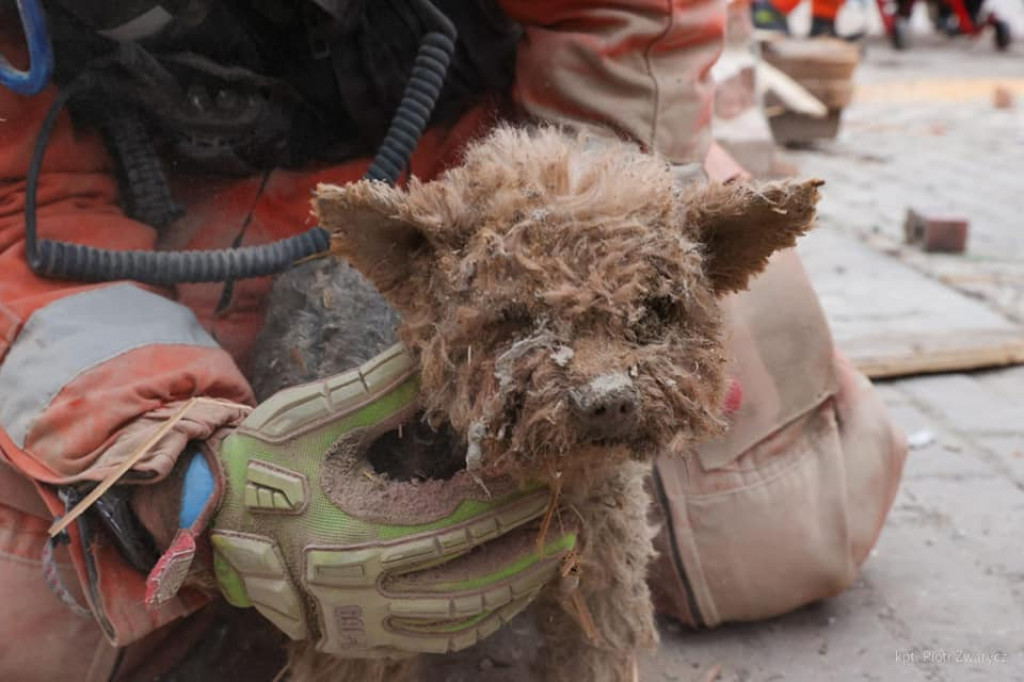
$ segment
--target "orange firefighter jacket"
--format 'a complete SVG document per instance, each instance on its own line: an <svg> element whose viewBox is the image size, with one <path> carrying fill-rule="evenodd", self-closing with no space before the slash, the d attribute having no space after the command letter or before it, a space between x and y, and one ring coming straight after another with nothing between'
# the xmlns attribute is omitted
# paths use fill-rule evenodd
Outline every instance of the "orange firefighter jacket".
<svg viewBox="0 0 1024 682"><path fill-rule="evenodd" d="M48 658L34 661L39 677L91 654L84 635L100 640L94 625L73 621L38 576L46 524L64 510L54 486L102 478L117 464L104 457L127 427L167 404L194 396L208 396L246 403L254 399L241 370L262 322L270 278L238 281L229 308L216 312L223 284L185 285L163 289L126 282L91 284L37 278L26 263L24 233L25 181L35 140L54 91L27 98L0 88L0 599L9 613L13 607L34 615L27 622L0 621L0 639L9 645L25 638L35 623L50 639ZM709 71L719 53L724 27L725 0L620 0L604 2L569 0L502 0L506 13L523 24L513 96L522 113L604 134L625 135L680 165L704 159L708 149L712 90ZM188 214L163 235L125 216L118 204L118 184L110 161L97 133L75 128L65 112L51 135L38 188L39 236L113 249L210 249L230 247L244 229L243 245L266 243L309 229L309 194L318 182L343 183L359 179L369 163L363 160L297 172L276 170L263 177L236 179L172 175L175 197L186 206ZM111 645L124 646L201 607L206 597L185 591L157 611L143 607L144 577L129 567L108 543L93 542L97 591L86 599ZM410 165L415 176L431 178L455 161L464 143L485 132L497 117L490 107L481 104L448 128L427 131ZM17 19L0 16L0 52L16 63L25 57ZM59 567L84 585L90 580L80 542L70 543L70 560ZM157 480L173 467L174 452L136 465Z"/></svg>

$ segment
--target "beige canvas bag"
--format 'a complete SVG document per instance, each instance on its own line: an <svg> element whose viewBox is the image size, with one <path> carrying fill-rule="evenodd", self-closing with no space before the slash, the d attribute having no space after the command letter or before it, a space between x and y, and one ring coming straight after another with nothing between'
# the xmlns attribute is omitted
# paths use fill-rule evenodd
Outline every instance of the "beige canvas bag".
<svg viewBox="0 0 1024 682"><path fill-rule="evenodd" d="M658 610L694 627L713 627L725 622L768 618L833 595L850 586L878 536L897 489L906 452L905 439L888 420L883 405L866 378L836 352L822 311L795 250L777 254L748 290L726 300L733 376L742 387L742 405L730 416L731 426L726 436L693 452L677 452L658 460L652 480L656 518L663 525L656 541L660 555L653 568L650 580Z"/></svg>

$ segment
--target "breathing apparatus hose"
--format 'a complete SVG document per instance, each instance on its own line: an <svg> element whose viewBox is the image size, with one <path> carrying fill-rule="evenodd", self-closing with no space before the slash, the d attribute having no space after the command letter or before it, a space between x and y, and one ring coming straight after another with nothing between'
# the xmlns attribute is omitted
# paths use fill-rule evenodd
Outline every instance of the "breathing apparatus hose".
<svg viewBox="0 0 1024 682"><path fill-rule="evenodd" d="M330 242L329 233L319 226L298 235L269 244L209 251L156 252L152 251L118 251L37 238L37 191L42 162L49 139L60 113L70 100L96 84L87 70L58 93L48 110L35 144L27 178L25 215L26 255L32 271L41 276L86 281L106 281L126 279L157 285L167 285L179 283L216 282L271 275L282 271L298 260L326 251ZM433 27L422 39L403 97L365 178L394 184L405 169L439 97L454 50L457 33L451 21L428 0L414 0Z"/></svg>
<svg viewBox="0 0 1024 682"><path fill-rule="evenodd" d="M411 75L398 108L387 133L365 177L372 180L382 180L392 185L405 168L418 141L427 124L444 84L445 78L455 47L456 29L450 20L427 0L420 0L421 8L438 30L427 33L422 41L416 57Z"/></svg>
<svg viewBox="0 0 1024 682"><path fill-rule="evenodd" d="M18 0L17 4L29 53L30 63L28 71L23 71L16 68L0 54L0 86L4 86L21 95L34 95L41 91L49 81L53 68L53 55L49 39L44 13L38 0Z"/></svg>

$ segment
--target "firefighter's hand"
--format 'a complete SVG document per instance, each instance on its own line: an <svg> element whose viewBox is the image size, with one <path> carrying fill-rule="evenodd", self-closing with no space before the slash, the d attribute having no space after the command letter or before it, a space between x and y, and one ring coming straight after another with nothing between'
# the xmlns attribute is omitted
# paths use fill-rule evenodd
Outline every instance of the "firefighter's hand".
<svg viewBox="0 0 1024 682"><path fill-rule="evenodd" d="M412 358L398 346L354 372L280 392L256 409L218 448L225 490L210 532L221 593L235 606L253 606L293 639L313 639L322 652L349 657L397 656L414 652L442 653L467 648L493 632L531 602L543 586L557 577L562 560L575 547L576 533L551 523L542 550L538 548L539 522L549 505L550 493L542 488L519 490L510 481L487 481L487 488L464 471L445 481L397 482L375 473L365 454L377 437L395 429L415 413L418 382Z"/></svg>

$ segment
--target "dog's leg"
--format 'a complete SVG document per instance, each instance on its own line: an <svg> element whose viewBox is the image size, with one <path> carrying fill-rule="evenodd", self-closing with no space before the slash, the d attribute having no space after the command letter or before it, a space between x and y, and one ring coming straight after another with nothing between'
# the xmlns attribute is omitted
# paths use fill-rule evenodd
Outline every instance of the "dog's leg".
<svg viewBox="0 0 1024 682"><path fill-rule="evenodd" d="M539 606L538 624L544 635L545 644L541 676L550 682L633 682L636 674L636 657L639 650L652 648L658 643L652 603L646 580L646 569L654 553L652 542L653 532L647 517L649 498L643 483L650 465L629 462L618 466L587 486L587 494L576 499L568 494L566 501L581 518L584 545L580 559L579 595L573 599L551 599Z"/></svg>
<svg viewBox="0 0 1024 682"><path fill-rule="evenodd" d="M538 608L544 640L544 644L536 678L545 682L577 682L584 680L591 682L633 682L634 651L621 651L596 644L575 619L566 613L564 605L553 600Z"/></svg>

